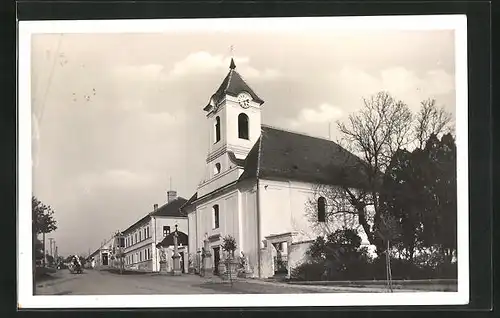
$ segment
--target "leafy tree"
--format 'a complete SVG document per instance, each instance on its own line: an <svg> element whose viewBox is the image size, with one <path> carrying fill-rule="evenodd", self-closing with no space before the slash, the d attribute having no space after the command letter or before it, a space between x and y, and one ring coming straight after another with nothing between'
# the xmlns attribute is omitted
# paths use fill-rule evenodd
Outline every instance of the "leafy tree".
<svg viewBox="0 0 500 318"><path fill-rule="evenodd" d="M34 233L37 234L45 233L49 233L57 229L56 221L53 216L54 212L51 207L44 204L35 197L33 195L32 200L32 209L34 225Z"/></svg>
<svg viewBox="0 0 500 318"><path fill-rule="evenodd" d="M424 150L424 154L430 159L425 169L427 181L425 189L426 208L424 211L424 228L423 239L427 246L438 246L443 255L444 263L450 263L457 246L457 214L456 179L456 147L454 139L451 134L446 134L440 140L433 134L429 140Z"/></svg>
<svg viewBox="0 0 500 318"><path fill-rule="evenodd" d="M382 205L385 211L394 217L401 229L401 235L398 242L399 248L405 252L401 254L412 263L416 252L422 253L424 248L433 250L436 245L441 252L444 262L450 263L456 247L456 160L454 139L450 134L446 134L439 140L435 134L431 134L423 149L417 148L411 153L405 150L397 152L390 167L385 173L384 182L385 191L381 197Z"/></svg>
<svg viewBox="0 0 500 318"><path fill-rule="evenodd" d="M222 249L226 252L232 257L234 257L234 251L235 251L237 247L235 238L233 236L229 235L228 235L223 238Z"/></svg>
<svg viewBox="0 0 500 318"><path fill-rule="evenodd" d="M56 221L53 216L54 212L51 207L45 205L34 196L32 196L32 240L34 244L33 260L36 265L36 260L45 259L44 256L45 253L44 248L45 241L40 243L37 237L38 234L44 234L49 233L57 229Z"/></svg>

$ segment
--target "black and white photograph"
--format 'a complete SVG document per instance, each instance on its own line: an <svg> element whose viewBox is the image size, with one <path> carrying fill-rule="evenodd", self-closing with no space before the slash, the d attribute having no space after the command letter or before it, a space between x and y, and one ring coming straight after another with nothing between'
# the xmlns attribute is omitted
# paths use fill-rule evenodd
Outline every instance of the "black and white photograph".
<svg viewBox="0 0 500 318"><path fill-rule="evenodd" d="M465 15L416 16L66 21L28 21L19 23L19 154L18 276L19 306L51 308L90 307L171 307L429 305L468 304L469 296L467 129L467 21Z"/></svg>

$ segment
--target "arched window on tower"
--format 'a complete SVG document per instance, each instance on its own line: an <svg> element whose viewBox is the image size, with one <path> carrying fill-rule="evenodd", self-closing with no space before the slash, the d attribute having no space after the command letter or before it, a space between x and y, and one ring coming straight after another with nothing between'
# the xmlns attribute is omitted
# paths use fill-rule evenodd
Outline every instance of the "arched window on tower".
<svg viewBox="0 0 500 318"><path fill-rule="evenodd" d="M247 115L243 113L240 113L238 117L238 135L240 139L244 139L248 140L249 138L249 119Z"/></svg>
<svg viewBox="0 0 500 318"><path fill-rule="evenodd" d="M216 144L219 140L220 142L221 136L220 117L218 116L216 117L215 126L215 142Z"/></svg>
<svg viewBox="0 0 500 318"><path fill-rule="evenodd" d="M221 169L221 165L220 163L216 163L214 169L214 175L216 175L220 173Z"/></svg>
<svg viewBox="0 0 500 318"><path fill-rule="evenodd" d="M317 202L318 218L318 222L325 222L326 220L326 199L323 197L319 197Z"/></svg>

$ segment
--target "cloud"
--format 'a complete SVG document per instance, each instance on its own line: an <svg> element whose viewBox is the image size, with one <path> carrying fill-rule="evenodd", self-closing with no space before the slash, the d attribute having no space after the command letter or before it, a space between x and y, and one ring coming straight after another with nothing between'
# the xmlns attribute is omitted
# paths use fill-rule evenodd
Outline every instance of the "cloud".
<svg viewBox="0 0 500 318"><path fill-rule="evenodd" d="M359 69L351 66L346 66L333 75L333 85L338 88L336 93L340 96L346 98L343 102L350 104L354 103L354 107L361 105L361 98L370 96L380 91L387 91L396 98L402 100L414 109L419 107L421 101L428 98L434 98L439 99L439 97L453 92L455 88L454 76L441 69L434 69L423 72L420 74L403 67L395 67L384 69L374 74ZM352 96L356 96L356 100L352 100Z"/></svg>
<svg viewBox="0 0 500 318"><path fill-rule="evenodd" d="M290 121L290 125L294 128L296 128L303 125L321 123L325 123L337 120L344 114L341 108L324 103L315 108L305 108L300 111L297 117Z"/></svg>
<svg viewBox="0 0 500 318"><path fill-rule="evenodd" d="M169 72L163 75L163 79L176 79L193 75L207 74L212 73L218 73L228 69L230 62L230 57L220 55L212 55L211 53L204 51L199 51L188 55L187 57L180 61L175 63ZM238 72L248 78L258 78L262 80L269 79L274 79L282 76L280 71L273 69L269 69L259 70L256 68L249 65L250 59L249 57L238 57L234 59Z"/></svg>

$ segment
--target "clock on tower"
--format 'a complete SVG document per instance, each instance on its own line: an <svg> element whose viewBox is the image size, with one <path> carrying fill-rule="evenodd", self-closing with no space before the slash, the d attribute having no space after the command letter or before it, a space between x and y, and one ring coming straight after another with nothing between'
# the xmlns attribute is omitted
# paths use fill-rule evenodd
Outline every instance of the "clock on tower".
<svg viewBox="0 0 500 318"><path fill-rule="evenodd" d="M247 92L242 92L237 96L237 100L239 104L242 108L247 109L250 105L251 98L250 94L246 93Z"/></svg>

